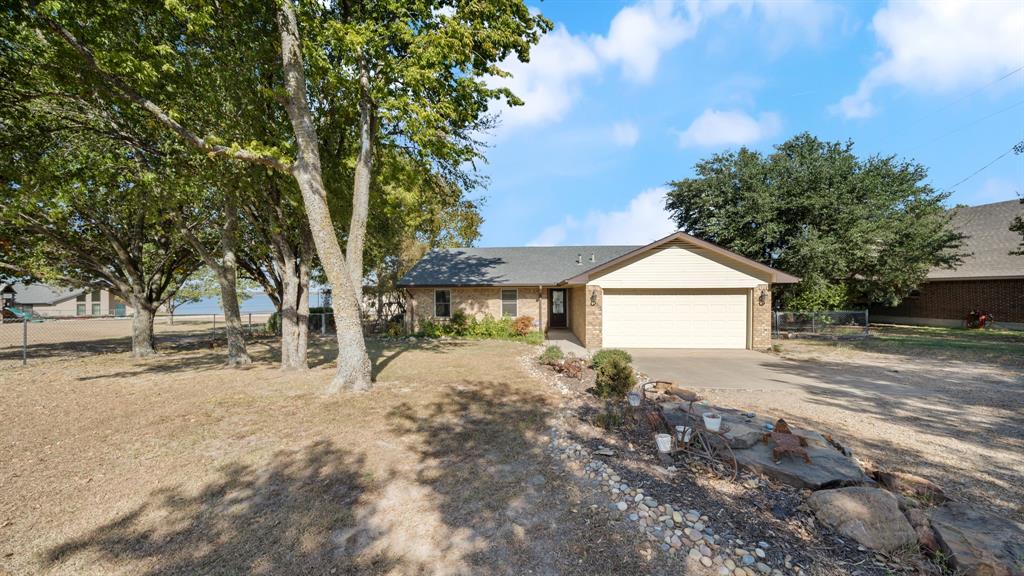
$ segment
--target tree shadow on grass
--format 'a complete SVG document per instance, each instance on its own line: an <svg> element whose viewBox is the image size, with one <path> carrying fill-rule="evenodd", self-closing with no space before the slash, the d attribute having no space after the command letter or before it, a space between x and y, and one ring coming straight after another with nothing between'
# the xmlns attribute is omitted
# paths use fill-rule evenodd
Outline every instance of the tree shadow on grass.
<svg viewBox="0 0 1024 576"><path fill-rule="evenodd" d="M361 519L367 517L367 504L362 501L368 487L362 470L364 461L322 439L297 452L278 452L267 465L259 468L237 465L224 468L221 479L205 485L196 493L180 488L156 490L141 506L81 536L48 550L40 561L47 570L76 560L77 555L88 563L130 568L132 574L179 576L202 574L371 574L388 572L396 567L399 561L383 554L363 554L379 535Z"/></svg>
<svg viewBox="0 0 1024 576"><path fill-rule="evenodd" d="M388 414L397 433L414 439L420 465L415 481L434 492L445 525L467 533L474 550L461 558L475 574L662 574L668 567L636 554L637 532L613 524L601 508L591 511L564 469L544 452L554 411L545 395L498 381L471 381L454 385L438 400L424 406L398 405ZM681 574L677 565L670 573Z"/></svg>

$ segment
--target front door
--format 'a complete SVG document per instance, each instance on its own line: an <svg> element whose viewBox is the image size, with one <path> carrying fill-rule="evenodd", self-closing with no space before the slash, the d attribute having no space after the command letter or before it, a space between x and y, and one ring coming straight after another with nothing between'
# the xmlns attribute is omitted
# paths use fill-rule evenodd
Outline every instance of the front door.
<svg viewBox="0 0 1024 576"><path fill-rule="evenodd" d="M567 314L566 313L566 289L550 289L550 319L549 326L553 328L566 327Z"/></svg>

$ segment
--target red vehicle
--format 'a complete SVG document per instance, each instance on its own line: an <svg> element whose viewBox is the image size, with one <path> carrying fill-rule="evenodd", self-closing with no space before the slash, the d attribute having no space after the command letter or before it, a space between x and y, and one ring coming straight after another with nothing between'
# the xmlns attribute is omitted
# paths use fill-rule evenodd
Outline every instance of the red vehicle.
<svg viewBox="0 0 1024 576"><path fill-rule="evenodd" d="M994 319L993 315L987 312L978 310L973 310L964 318L964 328L981 328L992 327L994 324Z"/></svg>

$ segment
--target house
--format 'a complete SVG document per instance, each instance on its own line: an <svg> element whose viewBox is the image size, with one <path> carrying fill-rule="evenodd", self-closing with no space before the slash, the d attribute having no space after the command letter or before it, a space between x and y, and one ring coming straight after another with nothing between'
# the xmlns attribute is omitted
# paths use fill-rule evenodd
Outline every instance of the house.
<svg viewBox="0 0 1024 576"><path fill-rule="evenodd" d="M425 321L444 321L457 309L474 316L531 316L541 331L567 329L587 348L615 347L632 348L712 348L765 349L771 346L771 284L796 283L799 279L679 231L645 246L602 246L463 248L431 251L406 274L398 285L406 291L409 328L415 330Z"/></svg>
<svg viewBox="0 0 1024 576"><path fill-rule="evenodd" d="M32 313L37 316L60 317L111 316L120 317L131 315L134 311L125 302L104 289L81 289L57 287L40 283L25 284L21 283L3 284L3 303L5 308L12 308Z"/></svg>
<svg viewBox="0 0 1024 576"><path fill-rule="evenodd" d="M966 316L974 310L992 313L998 326L1015 329L1024 329L1024 256L1011 254L1021 242L1021 236L1008 228L1016 215L1024 213L1024 205L1014 200L969 207L959 207L952 210L952 226L966 236L964 250L968 255L956 269L932 269L923 284L895 307L873 306L870 311L872 322L944 326L961 326Z"/></svg>

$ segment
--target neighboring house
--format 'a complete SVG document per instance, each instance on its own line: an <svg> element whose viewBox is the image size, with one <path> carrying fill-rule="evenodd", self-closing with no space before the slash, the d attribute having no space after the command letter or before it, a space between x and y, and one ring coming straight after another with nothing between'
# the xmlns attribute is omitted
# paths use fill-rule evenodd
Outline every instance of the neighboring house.
<svg viewBox="0 0 1024 576"><path fill-rule="evenodd" d="M998 325L1007 328L1024 329L1024 256L1010 254L1020 244L1020 235L1009 230L1010 223L1024 209L1017 199L978 206L954 208L952 212L952 223L955 229L966 236L964 251L969 254L956 269L933 269L923 284L896 307L873 306L870 311L872 321L941 326L960 326L967 315L973 310L990 312Z"/></svg>
<svg viewBox="0 0 1024 576"><path fill-rule="evenodd" d="M62 317L87 316L127 316L133 313L132 308L105 289L76 289L56 287L40 283L25 284L21 283L10 283L4 289L4 306L30 312L39 316Z"/></svg>
<svg viewBox="0 0 1024 576"><path fill-rule="evenodd" d="M407 317L414 331L425 321L445 321L457 309L476 317L531 316L541 331L568 328L586 348L616 347L631 348L739 348L765 349L771 346L771 283L795 283L799 279L679 231L645 246L613 246L466 248L430 251L398 284L407 293Z"/></svg>

